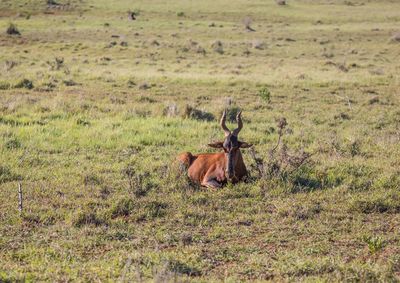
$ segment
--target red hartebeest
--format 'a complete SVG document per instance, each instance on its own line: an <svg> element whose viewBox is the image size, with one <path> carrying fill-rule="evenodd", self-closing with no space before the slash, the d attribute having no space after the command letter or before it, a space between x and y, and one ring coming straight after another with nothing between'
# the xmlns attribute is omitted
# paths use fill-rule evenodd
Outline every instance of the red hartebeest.
<svg viewBox="0 0 400 283"><path fill-rule="evenodd" d="M225 134L225 138L223 142L215 142L207 145L211 147L223 149L224 152L218 153L205 153L193 155L189 152L183 153L178 156L178 160L188 168L188 175L191 180L204 186L210 188L220 188L229 181L235 183L239 181L248 174L241 153L240 148L247 148L253 146L249 144L238 140L238 135L243 126L243 123L241 117L241 111L238 113L236 118L238 126L236 129L231 132L226 125L226 111L224 111L220 120L220 124Z"/></svg>

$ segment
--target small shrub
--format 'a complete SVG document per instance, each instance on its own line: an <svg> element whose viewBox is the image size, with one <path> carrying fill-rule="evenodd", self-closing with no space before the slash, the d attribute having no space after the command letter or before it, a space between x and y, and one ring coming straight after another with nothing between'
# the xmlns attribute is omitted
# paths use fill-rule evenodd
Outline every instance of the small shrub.
<svg viewBox="0 0 400 283"><path fill-rule="evenodd" d="M182 116L184 118L199 120L212 121L215 119L214 115L208 112L206 112L202 110L200 110L188 105L186 105L184 112Z"/></svg>
<svg viewBox="0 0 400 283"><path fill-rule="evenodd" d="M145 203L142 207L142 211L141 215L139 215L137 220L141 221L145 220L149 220L165 216L166 212L167 204L162 202L156 201L151 201L147 203Z"/></svg>
<svg viewBox="0 0 400 283"><path fill-rule="evenodd" d="M236 117L239 112L240 112L240 108L235 106L231 106L233 107L229 107L226 112L226 116L228 121L234 123L236 121ZM221 114L222 116L222 113Z"/></svg>
<svg viewBox="0 0 400 283"><path fill-rule="evenodd" d="M8 167L0 165L0 184L8 182L15 181L20 179L20 177L12 172Z"/></svg>
<svg viewBox="0 0 400 283"><path fill-rule="evenodd" d="M391 41L394 42L400 42L400 32L395 33L391 38Z"/></svg>
<svg viewBox="0 0 400 283"><path fill-rule="evenodd" d="M79 84L74 81L70 79L71 80L63 80L63 84L66 86L75 86Z"/></svg>
<svg viewBox="0 0 400 283"><path fill-rule="evenodd" d="M128 13L128 19L131 20L136 20L137 18L137 16L139 16L141 11L138 9L134 9L133 11L129 10Z"/></svg>
<svg viewBox="0 0 400 283"><path fill-rule="evenodd" d="M377 197L373 197L365 199L358 199L351 202L349 206L349 212L359 212L367 214L374 213L400 213L400 199L394 195L390 195L383 197L381 196Z"/></svg>
<svg viewBox="0 0 400 283"><path fill-rule="evenodd" d="M14 84L14 88L20 88L33 89L34 87L33 82L31 80L27 79L23 79L20 81L15 85Z"/></svg>
<svg viewBox="0 0 400 283"><path fill-rule="evenodd" d="M188 265L179 261L174 260L170 260L168 263L168 269L175 273L182 274L190 276L200 276L201 274L200 270L198 270L198 269Z"/></svg>
<svg viewBox="0 0 400 283"><path fill-rule="evenodd" d="M263 50L265 47L265 43L263 41L259 40L254 40L252 43L252 47L255 49Z"/></svg>
<svg viewBox="0 0 400 283"><path fill-rule="evenodd" d="M64 65L64 58L62 57L55 57L53 61L47 61L46 63L50 66L50 70L60 70Z"/></svg>
<svg viewBox="0 0 400 283"><path fill-rule="evenodd" d="M211 44L212 49L217 53L219 54L223 54L224 52L223 47L223 43L219 40L217 40Z"/></svg>
<svg viewBox="0 0 400 283"><path fill-rule="evenodd" d="M381 237L377 236L376 237L372 236L368 236L364 235L362 238L362 241L368 245L368 248L371 253L374 254L378 252L383 249L384 245L385 245L384 241Z"/></svg>
<svg viewBox="0 0 400 283"><path fill-rule="evenodd" d="M79 228L86 225L92 225L99 226L105 223L104 219L100 218L95 212L79 210L79 211L72 216L71 223L74 227L78 227Z"/></svg>
<svg viewBox="0 0 400 283"><path fill-rule="evenodd" d="M286 5L286 0L276 0L276 2L277 4L282 6Z"/></svg>
<svg viewBox="0 0 400 283"><path fill-rule="evenodd" d="M260 90L259 88L258 95L261 99L267 103L270 103L271 99L271 94L268 88L264 86Z"/></svg>
<svg viewBox="0 0 400 283"><path fill-rule="evenodd" d="M251 27L252 21L253 20L249 17L245 17L243 20L243 24L244 24L246 30L249 31L256 31Z"/></svg>
<svg viewBox="0 0 400 283"><path fill-rule="evenodd" d="M15 149L17 149L21 147L21 145L20 141L16 138L15 137L10 139L5 143L5 148L10 150Z"/></svg>
<svg viewBox="0 0 400 283"><path fill-rule="evenodd" d="M77 125L86 126L90 126L90 122L84 119L80 118L78 118L76 122Z"/></svg>
<svg viewBox="0 0 400 283"><path fill-rule="evenodd" d="M12 35L19 35L21 34L17 28L13 23L10 23L6 31L7 34Z"/></svg>
<svg viewBox="0 0 400 283"><path fill-rule="evenodd" d="M49 5L58 5L58 3L54 0L46 0L46 4Z"/></svg>
<svg viewBox="0 0 400 283"><path fill-rule="evenodd" d="M135 204L133 200L129 198L123 198L119 200L111 207L110 211L111 215L113 218L121 216L128 216L132 211L135 207Z"/></svg>
<svg viewBox="0 0 400 283"><path fill-rule="evenodd" d="M6 60L5 63L5 67L6 71L9 71L17 65L18 63L14 61L10 60Z"/></svg>
<svg viewBox="0 0 400 283"><path fill-rule="evenodd" d="M185 15L185 13L181 11L182 12L178 12L177 15L179 17L184 17Z"/></svg>
<svg viewBox="0 0 400 283"><path fill-rule="evenodd" d="M11 88L11 84L8 82L0 81L0 90L7 90Z"/></svg>
<svg viewBox="0 0 400 283"><path fill-rule="evenodd" d="M178 114L178 108L176 104L177 103L172 103L170 104L163 109L163 116L170 117L176 117Z"/></svg>
<svg viewBox="0 0 400 283"><path fill-rule="evenodd" d="M100 179L94 174L90 174L90 173L86 175L85 175L83 179L83 182L85 186L96 185L100 185L102 183Z"/></svg>
<svg viewBox="0 0 400 283"><path fill-rule="evenodd" d="M269 152L268 161L266 162L263 158L258 156L253 148L249 151L254 161L252 167L258 174L260 179L267 180L275 180L278 182L283 182L288 189L289 187L291 192L296 192L304 190L304 188L313 189L321 187L321 182L314 177L314 169L310 160L311 154L304 151L303 149L299 150L293 150L288 148L287 144L282 141L287 123L286 118L282 118L277 121L278 135L278 140L276 145Z"/></svg>
<svg viewBox="0 0 400 283"><path fill-rule="evenodd" d="M153 185L149 179L150 175L148 172L142 173L137 172L136 167L135 169L135 164L129 164L127 167L122 170L123 175L127 178L128 182L128 191L136 197L140 197L144 196L152 189Z"/></svg>

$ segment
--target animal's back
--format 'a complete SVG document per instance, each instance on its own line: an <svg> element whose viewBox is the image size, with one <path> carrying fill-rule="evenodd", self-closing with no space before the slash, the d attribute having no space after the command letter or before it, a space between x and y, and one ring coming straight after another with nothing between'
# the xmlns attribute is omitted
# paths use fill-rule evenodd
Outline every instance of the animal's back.
<svg viewBox="0 0 400 283"><path fill-rule="evenodd" d="M184 167L189 168L192 163L196 160L197 156L192 155L190 152L187 152L179 154L177 159L179 160Z"/></svg>

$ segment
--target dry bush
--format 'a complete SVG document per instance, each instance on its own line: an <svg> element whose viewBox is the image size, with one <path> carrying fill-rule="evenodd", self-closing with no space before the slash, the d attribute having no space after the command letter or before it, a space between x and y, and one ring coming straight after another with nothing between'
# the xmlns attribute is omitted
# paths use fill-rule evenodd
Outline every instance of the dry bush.
<svg viewBox="0 0 400 283"><path fill-rule="evenodd" d="M126 177L128 184L128 190L130 194L133 194L136 198L144 196L151 190L152 186L153 185L149 182L149 178L150 174L148 172L142 173L137 172L135 164L129 164L127 167L122 170L122 174Z"/></svg>
<svg viewBox="0 0 400 283"><path fill-rule="evenodd" d="M287 0L276 0L276 2L278 5L282 5L282 6L287 4L286 1Z"/></svg>
<svg viewBox="0 0 400 283"><path fill-rule="evenodd" d="M296 177L301 171L303 165L310 161L311 154L304 151L303 149L297 150L290 149L282 139L285 133L285 129L288 125L285 118L280 118L277 123L278 133L278 140L276 145L268 153L268 161L266 161L262 158L258 156L254 148L251 148L250 153L251 156L254 161L253 167L258 174L260 179L277 179L285 182L286 183L294 183Z"/></svg>
<svg viewBox="0 0 400 283"><path fill-rule="evenodd" d="M170 117L174 117L178 116L178 107L176 103L172 103L168 105L163 109L163 116Z"/></svg>

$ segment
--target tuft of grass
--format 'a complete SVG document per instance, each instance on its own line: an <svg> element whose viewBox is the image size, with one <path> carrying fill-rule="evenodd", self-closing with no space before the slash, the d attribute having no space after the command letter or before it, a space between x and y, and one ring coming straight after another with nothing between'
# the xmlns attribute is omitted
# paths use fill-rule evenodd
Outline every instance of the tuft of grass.
<svg viewBox="0 0 400 283"><path fill-rule="evenodd" d="M258 95L264 102L269 103L271 102L271 94L269 89L265 86L259 89L257 95L258 93Z"/></svg>
<svg viewBox="0 0 400 283"><path fill-rule="evenodd" d="M184 113L183 111L182 117L187 119L202 120L209 121L213 121L215 118L213 114L202 110L197 109L189 105L186 105L185 108Z"/></svg>
<svg viewBox="0 0 400 283"><path fill-rule="evenodd" d="M6 141L4 145L6 149L13 150L13 149L17 149L21 147L21 143L20 140L14 137Z"/></svg>
<svg viewBox="0 0 400 283"><path fill-rule="evenodd" d="M18 29L15 24L12 23L11 22L7 28L6 33L9 35L21 35L20 31Z"/></svg>
<svg viewBox="0 0 400 283"><path fill-rule="evenodd" d="M110 209L110 213L112 218L123 216L128 216L135 208L135 202L130 198L120 198Z"/></svg>
<svg viewBox="0 0 400 283"><path fill-rule="evenodd" d="M20 176L19 176L11 171L11 170L8 166L2 165L0 163L0 184L4 183L9 182L20 180Z"/></svg>
<svg viewBox="0 0 400 283"><path fill-rule="evenodd" d="M378 196L373 196L367 199L357 199L352 201L349 206L349 211L354 212L359 212L367 214L376 213L400 213L400 198L394 194L386 197Z"/></svg>
<svg viewBox="0 0 400 283"><path fill-rule="evenodd" d="M24 88L29 89L29 90L34 88L33 82L31 80L27 79L23 79L18 82L18 83L14 85L14 88Z"/></svg>
<svg viewBox="0 0 400 283"><path fill-rule="evenodd" d="M1 81L0 82L0 90L7 90L11 88L11 84L9 82Z"/></svg>
<svg viewBox="0 0 400 283"><path fill-rule="evenodd" d="M369 251L373 254L374 254L380 251L384 248L385 244L385 242L382 237L378 236L371 236L365 235L362 237L362 241L367 244Z"/></svg>
<svg viewBox="0 0 400 283"><path fill-rule="evenodd" d="M71 221L72 226L79 228L89 225L99 226L105 224L105 220L93 211L91 211L88 209L84 210L79 210L73 214L70 221Z"/></svg>

